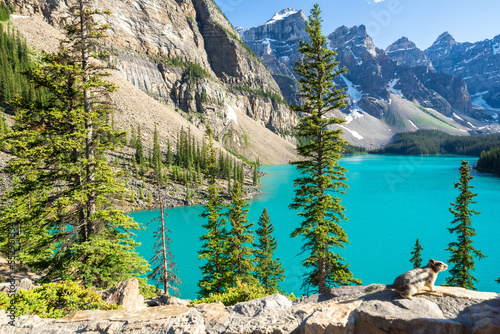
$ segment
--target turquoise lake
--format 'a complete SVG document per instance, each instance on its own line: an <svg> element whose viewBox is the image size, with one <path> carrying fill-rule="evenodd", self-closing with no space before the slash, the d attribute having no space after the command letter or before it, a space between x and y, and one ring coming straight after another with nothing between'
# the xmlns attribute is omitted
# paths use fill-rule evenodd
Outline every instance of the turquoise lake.
<svg viewBox="0 0 500 334"><path fill-rule="evenodd" d="M348 220L342 223L350 241L345 250L339 250L348 263L355 278L362 279L364 285L375 283L391 284L396 276L413 268L409 260L417 237L423 247L422 256L425 265L430 258L447 262L450 256L445 250L449 243L457 239L448 232L453 217L449 210L450 202L456 200L459 191L454 188L454 182L458 182L460 162L464 159L474 164L477 158L454 156L396 156L360 155L345 157L341 164L348 169L349 190L342 198ZM275 236L279 245L276 254L284 265L287 277L281 286L286 292L302 295L300 276L304 274L299 254L303 243L300 238L290 238L291 233L301 222L295 211L287 209L293 196L293 180L298 176L294 167L287 165L273 165L260 168L267 175L261 179L263 193L251 201L249 220L256 223L265 206L275 227ZM482 213L471 218L477 234L474 238L474 246L488 257L476 263L476 271L472 273L479 281L475 286L481 291L500 292L500 285L494 281L500 276L500 177L471 171L473 191L478 194L472 207ZM197 283L201 277L199 267L203 264L197 258L197 252L202 246L198 238L206 232L201 226L204 222L199 216L203 209L202 205L169 209L166 222L171 232L172 250L182 284L179 286L182 298L193 299L197 297ZM136 240L142 243L138 248L140 255L149 260L152 255L154 223L149 228L138 232ZM130 214L140 223L146 224L158 215L158 211L138 211ZM443 284L448 272L439 273L436 285Z"/></svg>

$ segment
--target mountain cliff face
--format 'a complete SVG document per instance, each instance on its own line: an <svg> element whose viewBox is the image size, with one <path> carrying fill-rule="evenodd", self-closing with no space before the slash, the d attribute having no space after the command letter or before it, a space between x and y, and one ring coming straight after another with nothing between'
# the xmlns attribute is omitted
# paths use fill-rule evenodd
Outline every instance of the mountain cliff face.
<svg viewBox="0 0 500 334"><path fill-rule="evenodd" d="M347 121L343 126L346 138L354 144L370 147L383 145L389 141L395 133L402 131L413 131L420 129L436 128L456 134L496 132L500 127L494 122L496 113L486 114L473 108L470 92L466 79L451 71L440 71L445 66L440 63L435 65L433 59L438 56L431 52L419 50L413 42L403 37L384 50L377 48L368 34L364 25L348 28L343 25L327 36L330 47L338 53L337 61L347 68L347 73L337 80L338 85L345 88L349 96L347 101L348 107L340 113ZM290 103L295 103L298 86L292 84L296 77L292 69L294 64L301 56L294 44L294 38L308 39L305 32L297 33L304 28L307 19L303 12L290 8L278 13L264 25L248 29L238 28L242 38L262 59L276 79L284 95ZM443 36L439 45L447 50L455 48L456 42L452 39ZM447 58L451 52L442 52Z"/></svg>
<svg viewBox="0 0 500 334"><path fill-rule="evenodd" d="M212 0L161 0L153 1L139 0L134 2L103 0L95 3L98 8L111 10L112 14L104 19L110 27L105 47L113 54L111 65L121 76L154 99L174 108L202 130L208 123L225 145L244 155L246 149L225 135L231 129L241 142L248 134L232 123L229 115L234 110L251 118L259 125L282 135L290 134L297 121L295 114L285 105L276 100L282 93L272 76L259 59L244 45L238 34ZM55 27L59 27L67 7L66 1L40 0L36 1L13 0L9 1L19 14L26 16L41 16Z"/></svg>
<svg viewBox="0 0 500 334"><path fill-rule="evenodd" d="M425 50L426 55L437 71L455 76L464 79L468 86L469 91L473 98L476 105L487 107L500 108L500 34L492 39L474 43L459 43L447 32L439 36L432 46Z"/></svg>

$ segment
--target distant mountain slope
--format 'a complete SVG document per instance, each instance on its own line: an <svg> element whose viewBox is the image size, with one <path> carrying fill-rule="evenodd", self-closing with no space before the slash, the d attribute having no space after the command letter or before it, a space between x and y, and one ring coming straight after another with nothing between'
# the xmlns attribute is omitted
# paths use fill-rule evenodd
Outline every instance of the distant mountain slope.
<svg viewBox="0 0 500 334"><path fill-rule="evenodd" d="M349 96L347 100L348 106L341 114L348 120L343 126L346 138L353 144L368 147L377 147L388 143L396 133L426 129L439 129L452 134L476 134L498 132L500 128L495 119L499 114L495 111L489 111L473 106L471 96L467 84L467 77L462 77L451 71L440 70L445 62L435 65L433 59L438 56L436 52L420 51L413 42L403 37L385 50L377 48L362 25L349 28L343 25L327 36L330 42L330 47L339 53L337 58L347 69L347 73L338 80L337 84L345 88ZM271 20L260 26L249 29L238 28L243 40L260 57L276 79L284 95L290 103L298 103L295 95L298 86L293 84L297 78L292 68L301 55L297 50L298 46L297 39L307 40L307 35L304 29L307 18L302 11L289 8L275 14ZM441 47L448 45L443 38ZM484 93L481 97L490 97ZM493 65L500 70L500 65Z"/></svg>
<svg viewBox="0 0 500 334"><path fill-rule="evenodd" d="M253 161L259 156L264 163L285 163L294 158L293 144L282 138L289 137L298 118L281 100L281 92L273 77L261 62L241 40L238 34L212 0L191 0L121 1L103 0L95 3L102 9L111 9L112 15L104 19L110 26L106 47L114 55L110 65L114 68L113 74L123 87L127 86L126 92L118 97L123 106L123 113L118 118L123 119L125 128L135 124L143 124L145 137L152 133L156 121L165 136L175 141L175 135L181 126L196 128L200 138L207 124L211 126L222 145ZM8 3L16 9L17 15L12 18L14 24L23 32L30 43L45 49L60 28L59 24L65 15L66 1L41 0L37 1L9 0ZM274 148L263 143L263 139L275 143ZM246 121L235 122L233 114ZM259 133L260 138L253 138L250 133ZM134 87L148 95L133 91ZM147 101L147 96L158 102ZM245 123L247 128L240 127L240 123ZM230 129L232 136L226 136ZM35 28L34 21L40 24Z"/></svg>

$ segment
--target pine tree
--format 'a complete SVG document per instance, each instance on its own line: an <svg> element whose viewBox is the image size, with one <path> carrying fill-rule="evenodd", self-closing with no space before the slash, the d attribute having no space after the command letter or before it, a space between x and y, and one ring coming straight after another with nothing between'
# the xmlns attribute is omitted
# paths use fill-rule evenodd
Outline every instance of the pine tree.
<svg viewBox="0 0 500 334"><path fill-rule="evenodd" d="M103 79L106 73L91 64L90 57L106 57L106 53L100 52L97 48L98 41L108 27L95 21L94 16L108 13L89 9L87 1L79 0L69 4L69 15L65 25L66 37L57 53L41 55L42 65L38 65L28 71L27 75L36 85L45 89L53 98L33 103L20 98L16 99L15 125L7 137L10 144L18 156L10 160L5 172L17 175L19 179L7 193L4 200L12 204L4 208L0 216L3 230L12 223L17 224L23 246L21 253L29 267L44 271L46 280L58 277L63 279L78 280L87 285L106 288L130 277L135 277L148 270L147 262L132 251L137 244L131 238L133 229L138 229L139 225L121 211L111 207L111 200L126 190L117 180L105 157L105 152L114 150L115 139L123 135L111 129L108 121L111 110L107 95L117 88Z"/></svg>
<svg viewBox="0 0 500 334"><path fill-rule="evenodd" d="M311 138L310 143L298 145L297 150L303 160L292 162L302 176L295 180L295 196L290 208L299 210L298 214L304 219L300 227L294 230L292 237L302 236L305 240L302 250L310 255L303 261L303 265L310 270L304 283L306 287L317 286L319 293L325 293L330 285L338 285L361 284L360 280L354 278L347 264L343 264L344 259L337 253L332 252L334 248L344 248L348 240L347 235L339 223L346 219L341 201L334 193L344 194L347 188L346 169L340 166L339 162L346 143L341 137L341 129L328 130L333 126L343 123L345 119L338 117L327 117L328 112L345 107L343 90L336 88L333 79L346 71L345 68L339 69L339 62L335 61L336 52L328 48L326 39L321 33L320 7L316 4L312 10L306 26L311 42L300 41L299 51L303 54L303 58L297 63L295 71L300 76L301 92L298 96L306 101L300 106L293 106L294 110L303 114L297 127L298 137Z"/></svg>
<svg viewBox="0 0 500 334"><path fill-rule="evenodd" d="M169 139L168 142L167 155L166 160L167 166L171 167L174 162L174 157L171 146L170 141Z"/></svg>
<svg viewBox="0 0 500 334"><path fill-rule="evenodd" d="M420 268L422 263L421 252L423 249L419 242L419 239L417 239L416 242L414 249L415 250L410 253L414 256L410 259L411 264L412 262L414 266L414 268Z"/></svg>
<svg viewBox="0 0 500 334"><path fill-rule="evenodd" d="M272 235L274 228L266 209L264 208L259 220L258 225L259 227L256 232L258 236L258 243L254 245L256 252L255 275L267 293L274 293L279 290L278 284L283 281L285 277L283 268L279 258L274 260L273 257L274 253L277 248L277 244L276 240Z"/></svg>
<svg viewBox="0 0 500 334"><path fill-rule="evenodd" d="M253 186L257 186L259 181L258 178L258 167L259 167L257 162L254 163L253 174Z"/></svg>
<svg viewBox="0 0 500 334"><path fill-rule="evenodd" d="M141 128L140 125L138 125L137 130L137 136L135 144L135 150L136 148L135 156L135 160L141 167L144 163L144 150L142 142Z"/></svg>
<svg viewBox="0 0 500 334"><path fill-rule="evenodd" d="M178 286L181 282L176 273L177 273L176 265L170 248L171 240L168 234L172 232L167 227L165 219L169 215L164 212L164 208L162 198L159 179L159 173L157 173L157 178L158 200L157 204L160 211L160 216L152 221L159 221L160 223L157 230L153 234L155 241L153 249L153 256L151 259L151 263L153 267L153 271L148 276L148 278L154 280L159 285L163 285L163 293L168 296L170 295L170 289L176 296L180 296Z"/></svg>
<svg viewBox="0 0 500 334"><path fill-rule="evenodd" d="M234 185L231 196L231 201L226 216L231 226L228 236L227 252L229 255L228 264L231 275L230 284L235 286L237 279L245 283L255 283L255 277L253 276L254 266L252 259L253 250L251 247L254 241L254 237L251 229L254 223L249 223L247 218L249 205L242 195L241 187L237 181Z"/></svg>
<svg viewBox="0 0 500 334"><path fill-rule="evenodd" d="M448 262L454 265L449 271L451 276L446 279L446 284L465 288L475 290L474 282L478 281L471 273L475 268L474 256L480 260L485 257L481 252L473 247L472 237L476 235L475 229L472 228L471 217L475 214L481 213L469 207L477 202L472 199L477 195L469 190L475 188L468 183L474 178L469 173L471 169L468 165L468 161L462 161L461 166L459 169L460 175L460 182L454 182L455 188L459 189L459 195L457 196L456 203L451 202L452 208L448 209L454 215L454 219L451 223L454 227L447 229L452 233L457 234L457 242L451 242L446 250L452 254Z"/></svg>
<svg viewBox="0 0 500 334"><path fill-rule="evenodd" d="M198 295L201 297L207 297L213 293L219 293L227 291L230 274L227 261L227 238L226 221L222 215L224 205L215 181L218 170L217 160L213 140L213 135L209 127L205 135L208 139L207 150L207 164L204 173L209 185L207 190L208 196L208 201L203 212L199 215L208 221L202 226L206 229L206 233L199 239L203 242L202 249L198 252L200 260L205 260L206 262L201 268L203 277L198 284L199 290Z"/></svg>

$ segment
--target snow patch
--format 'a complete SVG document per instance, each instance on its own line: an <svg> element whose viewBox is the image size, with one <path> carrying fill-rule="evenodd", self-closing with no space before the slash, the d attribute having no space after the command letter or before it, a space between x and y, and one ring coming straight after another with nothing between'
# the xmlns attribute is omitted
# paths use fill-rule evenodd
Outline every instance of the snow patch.
<svg viewBox="0 0 500 334"><path fill-rule="evenodd" d="M498 114L493 114L492 117L493 119L497 120L499 118Z"/></svg>
<svg viewBox="0 0 500 334"><path fill-rule="evenodd" d="M471 96L472 101L472 105L495 111L500 111L500 108L494 108L489 105L483 98L484 95L488 93L488 91L484 91Z"/></svg>
<svg viewBox="0 0 500 334"><path fill-rule="evenodd" d="M453 113L452 116L453 117L459 120L464 121L463 118L459 117L456 113Z"/></svg>
<svg viewBox="0 0 500 334"><path fill-rule="evenodd" d="M419 129L412 121L408 119L408 122L414 127L418 130Z"/></svg>
<svg viewBox="0 0 500 334"><path fill-rule="evenodd" d="M276 41L275 39L267 38L263 39L260 42L264 45L268 45L272 42Z"/></svg>
<svg viewBox="0 0 500 334"><path fill-rule="evenodd" d="M280 61L284 62L288 62L290 61L289 56L282 56L281 58L280 56Z"/></svg>
<svg viewBox="0 0 500 334"><path fill-rule="evenodd" d="M468 124L473 128L477 129L478 128L471 123L472 122L467 122L467 124Z"/></svg>
<svg viewBox="0 0 500 334"><path fill-rule="evenodd" d="M492 44L493 54L496 55L500 53L500 43L497 42L497 43Z"/></svg>
<svg viewBox="0 0 500 334"><path fill-rule="evenodd" d="M276 12L272 18L272 19L265 23L266 25L269 24L276 23L274 22L282 20L285 18L298 12L299 11L291 8L288 8L280 12Z"/></svg>
<svg viewBox="0 0 500 334"><path fill-rule="evenodd" d="M359 90L358 92L357 86L356 86L343 75L341 75L342 80L343 79L347 86L347 92L353 101L354 104L358 104L357 103L363 96L361 92Z"/></svg>
<svg viewBox="0 0 500 334"><path fill-rule="evenodd" d="M340 127L346 130L356 138L360 140L364 139L364 137L362 136L357 132L353 130L351 130L346 127L342 125L340 125Z"/></svg>
<svg viewBox="0 0 500 334"><path fill-rule="evenodd" d="M394 88L399 81L400 80L399 78L395 78L388 82L388 87L391 93L398 95L403 96L403 95L401 91L402 90L398 90Z"/></svg>
<svg viewBox="0 0 500 334"><path fill-rule="evenodd" d="M30 18L30 16L19 15L15 15L11 14L10 17L10 18L14 19L19 18Z"/></svg>
<svg viewBox="0 0 500 334"><path fill-rule="evenodd" d="M237 118L234 108L230 106L228 106L227 109L227 118L229 121L233 120L238 125Z"/></svg>
<svg viewBox="0 0 500 334"><path fill-rule="evenodd" d="M355 119L361 118L364 117L364 114L360 112L362 111L358 109L353 109L353 111L345 117L346 121L344 124L346 124L346 125L353 121Z"/></svg>

